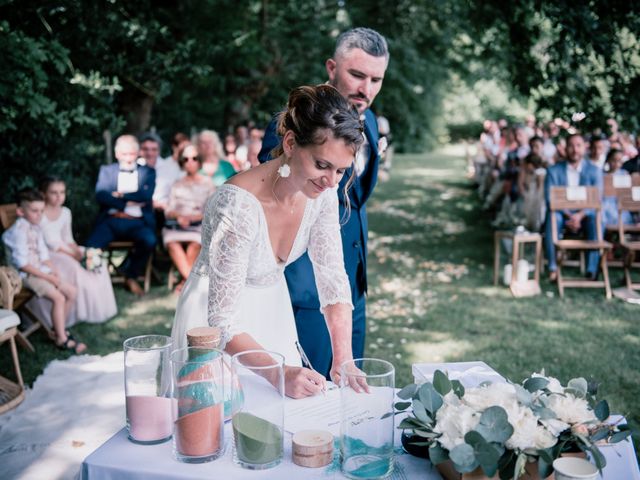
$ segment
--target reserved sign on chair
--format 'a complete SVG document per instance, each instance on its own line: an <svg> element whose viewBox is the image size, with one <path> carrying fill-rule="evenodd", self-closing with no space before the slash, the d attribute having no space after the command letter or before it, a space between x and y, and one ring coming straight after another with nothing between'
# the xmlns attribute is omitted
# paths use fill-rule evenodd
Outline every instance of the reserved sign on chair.
<svg viewBox="0 0 640 480"><path fill-rule="evenodd" d="M582 186L575 186L571 187L566 187L566 199L569 201L587 201L587 192L586 187Z"/></svg>
<svg viewBox="0 0 640 480"><path fill-rule="evenodd" d="M634 202L639 201L640 201L640 186L636 186L631 188L632 199Z"/></svg>
<svg viewBox="0 0 640 480"><path fill-rule="evenodd" d="M613 187L616 188L628 188L632 187L632 179L630 175L612 175Z"/></svg>

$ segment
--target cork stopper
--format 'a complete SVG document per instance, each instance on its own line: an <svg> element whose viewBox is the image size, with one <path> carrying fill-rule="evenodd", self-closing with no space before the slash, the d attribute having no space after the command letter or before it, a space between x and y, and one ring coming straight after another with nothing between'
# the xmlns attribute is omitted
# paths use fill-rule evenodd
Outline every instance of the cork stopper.
<svg viewBox="0 0 640 480"><path fill-rule="evenodd" d="M328 465L333 461L333 436L330 432L321 430L303 430L295 433L292 439L292 459L294 464L304 467L316 468Z"/></svg>
<svg viewBox="0 0 640 480"><path fill-rule="evenodd" d="M216 327L197 327L187 331L187 342L190 347L217 348L220 341L220 329Z"/></svg>

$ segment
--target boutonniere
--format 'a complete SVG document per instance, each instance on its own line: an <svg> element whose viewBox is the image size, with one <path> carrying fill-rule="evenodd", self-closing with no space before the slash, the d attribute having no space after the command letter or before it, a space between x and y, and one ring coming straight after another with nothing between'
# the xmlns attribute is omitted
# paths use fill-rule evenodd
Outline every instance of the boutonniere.
<svg viewBox="0 0 640 480"><path fill-rule="evenodd" d="M386 137L383 137L379 139L378 144L378 151L380 155L384 154L388 146L388 143Z"/></svg>

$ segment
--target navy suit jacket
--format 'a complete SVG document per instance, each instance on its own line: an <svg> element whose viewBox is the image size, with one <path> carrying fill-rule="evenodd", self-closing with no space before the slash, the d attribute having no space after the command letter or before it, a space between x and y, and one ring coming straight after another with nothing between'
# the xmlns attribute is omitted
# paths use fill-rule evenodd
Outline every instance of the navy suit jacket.
<svg viewBox="0 0 640 480"><path fill-rule="evenodd" d="M351 286L353 303L367 291L366 267L368 226L367 222L366 203L376 185L380 158L378 148L379 133L375 116L370 110L365 110L364 130L371 151L365 169L361 175L356 177L348 192L351 209L348 218L344 200L344 187L352 173L353 167L346 170L338 188L342 242L345 267ZM293 306L298 308L319 309L320 305L311 262L307 254L304 255L285 269L285 273ZM271 159L271 152L281 141L276 132L276 122L274 118L266 129L259 160L263 163Z"/></svg>
<svg viewBox="0 0 640 480"><path fill-rule="evenodd" d="M545 180L545 198L548 208L550 200L550 188L553 186L567 186L567 171L568 165L566 161L562 161L548 168ZM587 160L582 160L583 163L579 181L579 186L596 186L602 194L603 188L603 173L601 169L597 167Z"/></svg>
<svg viewBox="0 0 640 480"><path fill-rule="evenodd" d="M152 203L152 198L155 187L156 174L154 169L146 166L137 166L138 176L138 191L124 194L121 198L112 197L112 192L117 190L118 177L120 168L118 163L114 163L107 165L101 166L95 190L96 192L96 199L100 207L97 223L104 221L108 216L108 211L114 209L123 212L128 201L143 203L145 204L141 207L145 224L155 231L155 220Z"/></svg>

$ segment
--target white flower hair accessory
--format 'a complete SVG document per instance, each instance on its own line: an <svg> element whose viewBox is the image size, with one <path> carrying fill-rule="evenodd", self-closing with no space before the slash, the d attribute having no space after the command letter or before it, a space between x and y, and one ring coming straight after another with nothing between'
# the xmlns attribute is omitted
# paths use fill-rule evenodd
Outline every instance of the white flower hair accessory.
<svg viewBox="0 0 640 480"><path fill-rule="evenodd" d="M290 176L291 172L290 166L286 163L283 163L277 170L278 175L283 178L286 178Z"/></svg>

